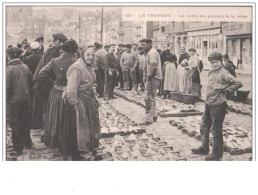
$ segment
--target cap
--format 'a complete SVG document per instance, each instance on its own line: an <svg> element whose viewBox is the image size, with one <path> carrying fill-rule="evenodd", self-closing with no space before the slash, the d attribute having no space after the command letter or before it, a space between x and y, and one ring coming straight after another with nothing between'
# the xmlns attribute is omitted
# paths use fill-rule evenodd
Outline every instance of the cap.
<svg viewBox="0 0 258 195"><path fill-rule="evenodd" d="M131 44L126 44L125 47L127 48L131 48L132 47Z"/></svg>
<svg viewBox="0 0 258 195"><path fill-rule="evenodd" d="M22 42L22 44L28 44L27 38L25 38Z"/></svg>
<svg viewBox="0 0 258 195"><path fill-rule="evenodd" d="M70 40L65 41L62 47L63 51L71 53L75 53L78 48L78 46L77 42L73 39L68 39Z"/></svg>
<svg viewBox="0 0 258 195"><path fill-rule="evenodd" d="M39 48L40 46L40 44L36 41L34 41L30 43L30 44L31 49L35 49L34 50Z"/></svg>
<svg viewBox="0 0 258 195"><path fill-rule="evenodd" d="M7 55L8 55L12 58L19 58L22 52L22 50L17 48L18 47L10 47L9 49L8 47L6 51Z"/></svg>
<svg viewBox="0 0 258 195"><path fill-rule="evenodd" d="M55 33L57 34L53 34L53 39L55 40L59 40L63 42L64 42L68 39L67 38L63 33Z"/></svg>
<svg viewBox="0 0 258 195"><path fill-rule="evenodd" d="M110 47L110 45L105 45L104 48L106 48Z"/></svg>
<svg viewBox="0 0 258 195"><path fill-rule="evenodd" d="M120 43L119 45L118 43L118 47L125 47L125 45Z"/></svg>
<svg viewBox="0 0 258 195"><path fill-rule="evenodd" d="M44 41L44 38L45 37L41 36L36 39L35 40L35 41L40 42L40 41Z"/></svg>
<svg viewBox="0 0 258 195"><path fill-rule="evenodd" d="M148 38L144 38L139 41L140 42L152 43L152 40Z"/></svg>
<svg viewBox="0 0 258 195"><path fill-rule="evenodd" d="M103 44L96 42L94 42L94 46L97 47L101 47Z"/></svg>
<svg viewBox="0 0 258 195"><path fill-rule="evenodd" d="M197 51L193 48L191 48L187 51L191 52L190 51L196 52Z"/></svg>
<svg viewBox="0 0 258 195"><path fill-rule="evenodd" d="M109 47L113 46L117 46L114 44L110 44Z"/></svg>
<svg viewBox="0 0 258 195"><path fill-rule="evenodd" d="M222 54L219 52L215 51L211 53L208 57L208 59L209 61L216 60L222 61Z"/></svg>

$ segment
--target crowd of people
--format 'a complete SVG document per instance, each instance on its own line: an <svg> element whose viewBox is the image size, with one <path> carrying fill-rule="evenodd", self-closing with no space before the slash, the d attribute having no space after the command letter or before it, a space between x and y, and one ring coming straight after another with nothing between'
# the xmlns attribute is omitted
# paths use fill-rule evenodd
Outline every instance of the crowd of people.
<svg viewBox="0 0 258 195"><path fill-rule="evenodd" d="M165 98L169 97L171 92L179 92L194 95L201 98L201 83L200 74L203 68L203 64L194 48L190 48L187 54L185 46L180 48L181 53L178 57L173 53L173 44L167 43L167 50L162 52L153 48L151 39L145 38L139 41L139 44L112 44L104 46L98 42L83 48L79 48L75 40L69 39L62 33L55 33L53 37L53 42L45 52L44 49L44 37L40 37L29 44L27 38L15 47L11 45L6 49L7 61L7 108L10 127L12 128L12 136L13 148L18 154L22 154L24 148L30 148L33 144L30 135L30 129L42 129L42 142L51 147L58 147L65 160L81 160L81 154L93 151L97 147L101 135L98 109L99 105L98 99L103 98L106 102L115 99L114 92L115 87L120 90L131 91L134 95L139 95L140 91L144 91L145 109L145 120L141 125L150 125L157 120L155 97L157 94ZM235 67L228 57L217 52L212 52L208 59L212 68L209 78L206 99L205 112L201 126L202 146L193 150L194 153L207 154L209 150L209 130L213 132L214 145L212 155L209 159L213 160L222 157L221 149L222 129L223 122L226 112L226 93L232 93L242 85L236 78Z"/></svg>

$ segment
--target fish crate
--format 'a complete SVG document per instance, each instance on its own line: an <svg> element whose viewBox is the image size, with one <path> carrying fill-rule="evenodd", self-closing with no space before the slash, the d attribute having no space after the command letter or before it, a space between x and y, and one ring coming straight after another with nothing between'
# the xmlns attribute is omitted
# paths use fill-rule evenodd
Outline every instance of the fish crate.
<svg viewBox="0 0 258 195"><path fill-rule="evenodd" d="M182 97L180 92L170 92L170 96L171 100L177 101L178 102L182 102Z"/></svg>
<svg viewBox="0 0 258 195"><path fill-rule="evenodd" d="M194 103L198 100L198 96L190 94L182 93L181 92L182 101L183 103L188 104L196 104Z"/></svg>

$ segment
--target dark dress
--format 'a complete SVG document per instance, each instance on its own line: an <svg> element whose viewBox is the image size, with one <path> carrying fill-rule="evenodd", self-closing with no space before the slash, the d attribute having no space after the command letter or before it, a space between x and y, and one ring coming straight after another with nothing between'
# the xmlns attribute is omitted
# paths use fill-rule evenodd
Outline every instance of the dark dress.
<svg viewBox="0 0 258 195"><path fill-rule="evenodd" d="M41 59L34 74L33 80L35 81L35 95L33 100L32 117L32 129L43 129L44 122L43 118L51 89L54 83L55 75L51 70L46 76L45 74L44 79L42 75L40 80L38 80L38 75L40 71L52 58L57 58L60 54L58 48L53 45L51 45L44 54Z"/></svg>
<svg viewBox="0 0 258 195"><path fill-rule="evenodd" d="M49 146L55 147L59 146L60 152L65 156L73 152L67 150L68 146L77 143L75 142L70 142L66 140L72 137L76 137L75 133L76 131L76 124L72 118L75 118L75 112L72 106L71 106L62 99L62 95L67 85L66 73L68 69L77 59L77 55L75 54L64 52L60 57L52 59L40 72L38 76L38 80L39 80L53 70L55 74L56 78L55 84L51 90L46 110L45 125L44 124L45 136L44 141L46 145L51 145Z"/></svg>

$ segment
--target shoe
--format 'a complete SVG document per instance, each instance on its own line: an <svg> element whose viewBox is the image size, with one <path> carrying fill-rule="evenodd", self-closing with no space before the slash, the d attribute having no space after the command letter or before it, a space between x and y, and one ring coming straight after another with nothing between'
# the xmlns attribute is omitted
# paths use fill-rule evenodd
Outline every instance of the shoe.
<svg viewBox="0 0 258 195"><path fill-rule="evenodd" d="M98 95L98 98L102 98L104 96L102 95Z"/></svg>
<svg viewBox="0 0 258 195"><path fill-rule="evenodd" d="M157 118L159 117L153 117L153 122L157 122Z"/></svg>
<svg viewBox="0 0 258 195"><path fill-rule="evenodd" d="M110 97L110 99L117 99L117 98L113 96L114 97Z"/></svg>
<svg viewBox="0 0 258 195"><path fill-rule="evenodd" d="M207 161L220 161L222 157L217 155L211 154L210 154L206 156L205 159Z"/></svg>
<svg viewBox="0 0 258 195"><path fill-rule="evenodd" d="M104 97L105 102L106 101L109 101L109 98Z"/></svg>
<svg viewBox="0 0 258 195"><path fill-rule="evenodd" d="M196 154L205 155L209 153L209 150L206 150L202 147L198 147L200 148L190 150L192 151L192 153Z"/></svg>

